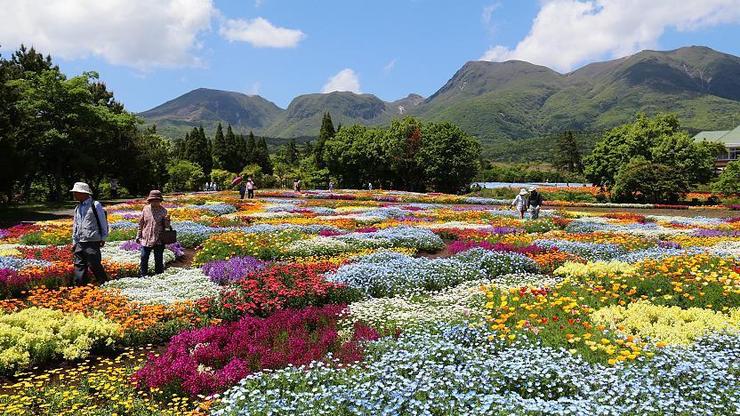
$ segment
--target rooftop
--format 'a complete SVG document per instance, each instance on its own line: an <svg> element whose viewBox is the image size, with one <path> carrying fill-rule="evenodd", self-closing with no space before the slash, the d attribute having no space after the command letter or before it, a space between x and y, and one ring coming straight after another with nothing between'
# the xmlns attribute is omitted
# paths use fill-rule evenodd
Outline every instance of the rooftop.
<svg viewBox="0 0 740 416"><path fill-rule="evenodd" d="M694 140L712 141L719 142L725 144L736 144L740 145L740 125L734 129L727 131L704 131L700 132L694 136Z"/></svg>

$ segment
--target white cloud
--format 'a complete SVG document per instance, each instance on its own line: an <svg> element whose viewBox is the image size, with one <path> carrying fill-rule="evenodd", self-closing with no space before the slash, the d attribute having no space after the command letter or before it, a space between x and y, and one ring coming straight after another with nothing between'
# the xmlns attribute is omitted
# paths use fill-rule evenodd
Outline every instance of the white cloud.
<svg viewBox="0 0 740 416"><path fill-rule="evenodd" d="M23 43L34 46L41 52L68 59L98 56L112 64L146 70L156 67L170 67L200 65L201 61L193 53L200 48L199 34L210 29L210 21L219 13L211 0L35 0L0 0L0 9L3 17L0 26L0 40L3 48L14 48Z"/></svg>
<svg viewBox="0 0 740 416"><path fill-rule="evenodd" d="M255 0L255 7L258 8L262 5L264 1L262 0Z"/></svg>
<svg viewBox="0 0 740 416"><path fill-rule="evenodd" d="M386 64L383 68L383 70L384 74L388 75L394 68L397 61L396 57Z"/></svg>
<svg viewBox="0 0 740 416"><path fill-rule="evenodd" d="M484 7L482 13L481 18L483 22L483 23L488 24L487 25L491 23L492 16L493 12L501 6L501 4L499 3L493 3L495 4L488 5Z"/></svg>
<svg viewBox="0 0 740 416"><path fill-rule="evenodd" d="M657 47L658 41L666 29L674 28L679 31L689 31L721 24L740 22L740 0L713 0L691 1L661 0L593 0L589 1L571 0L544 0L527 36L512 49L497 45L485 52L481 59L495 61L518 59L549 66L562 71L569 71L579 64L592 60L624 56L643 49Z"/></svg>
<svg viewBox="0 0 740 416"><path fill-rule="evenodd" d="M323 87L321 93L327 93L335 91L348 91L356 93L360 93L360 84L358 75L350 68L346 68L329 78L327 82Z"/></svg>
<svg viewBox="0 0 740 416"><path fill-rule="evenodd" d="M262 17L258 17L250 20L238 19L230 19L225 21L220 29L220 34L226 39L230 41L242 41L247 42L256 47L288 48L297 46L300 41L305 38L305 34L301 30L277 27Z"/></svg>
<svg viewBox="0 0 740 416"><path fill-rule="evenodd" d="M259 95L261 87L261 83L259 81L255 81L246 92L246 94L250 96L254 96Z"/></svg>

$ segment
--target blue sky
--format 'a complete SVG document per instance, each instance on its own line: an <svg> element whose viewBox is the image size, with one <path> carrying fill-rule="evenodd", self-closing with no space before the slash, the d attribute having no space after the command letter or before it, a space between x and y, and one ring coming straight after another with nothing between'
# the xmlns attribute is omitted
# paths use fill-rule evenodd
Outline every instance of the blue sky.
<svg viewBox="0 0 740 416"><path fill-rule="evenodd" d="M51 53L66 73L73 74L95 69L130 111L143 111L200 86L260 95L285 108L296 95L333 90L350 90L374 94L389 102L415 92L427 97L444 84L466 61L481 59L495 60L522 59L567 72L589 62L626 55L641 49L671 49L688 45L702 45L740 56L740 0L707 0L686 5L667 0L638 1L632 0L457 1L431 0L314 0L215 0L107 0L104 6L93 0L0 0L0 42L4 56L22 41Z"/></svg>

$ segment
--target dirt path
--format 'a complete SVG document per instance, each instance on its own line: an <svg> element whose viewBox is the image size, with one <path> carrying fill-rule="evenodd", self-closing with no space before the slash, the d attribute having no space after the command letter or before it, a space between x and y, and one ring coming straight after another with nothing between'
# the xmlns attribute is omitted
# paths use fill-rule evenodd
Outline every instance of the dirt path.
<svg viewBox="0 0 740 416"><path fill-rule="evenodd" d="M569 207L564 207L563 210L570 211L577 211L599 213L601 214L615 212L627 212L645 215L681 216L684 217L697 217L699 216L715 218L725 218L740 217L740 211L735 211L727 209L690 209L686 210L672 209L649 209L623 208ZM545 207L549 209L551 207Z"/></svg>
<svg viewBox="0 0 740 416"><path fill-rule="evenodd" d="M169 264L170 267L176 267L187 268L191 267L196 251L195 249L187 248L184 249L185 255L177 259Z"/></svg>

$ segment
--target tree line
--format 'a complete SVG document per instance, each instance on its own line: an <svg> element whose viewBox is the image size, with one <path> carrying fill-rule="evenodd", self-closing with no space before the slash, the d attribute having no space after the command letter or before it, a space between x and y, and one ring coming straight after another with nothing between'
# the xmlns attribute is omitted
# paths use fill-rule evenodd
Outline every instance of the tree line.
<svg viewBox="0 0 740 416"><path fill-rule="evenodd" d="M717 177L714 166L717 155L725 151L722 144L704 141L696 142L688 133L675 114L658 114L651 117L639 113L633 121L613 128L603 133L591 153L581 158L574 135L568 131L558 137L557 148L552 159L553 165L566 172L581 174L589 181L603 189L614 202L676 202L691 190L699 188L709 189L726 194L738 187L737 168L731 167Z"/></svg>
<svg viewBox="0 0 740 416"><path fill-rule="evenodd" d="M167 144L162 138L140 133L136 116L128 112L99 79L96 72L86 72L76 77L67 77L54 65L50 56L44 56L33 49L22 46L8 58L0 56L0 179L1 202L21 200L60 200L67 197L70 184L81 179L87 180L94 188L106 178L123 178L132 191L141 192L160 181L164 165L160 156L167 155Z"/></svg>
<svg viewBox="0 0 740 416"><path fill-rule="evenodd" d="M378 188L422 191L463 192L479 170L480 147L477 140L450 123L425 123L410 117L395 120L387 127L369 127L358 125L335 128L328 112L323 115L320 131L315 143L309 142L300 147L292 139L269 155L264 137L256 140L251 132L246 138L234 134L229 125L225 135L220 123L213 138L208 138L202 128L195 128L182 140L176 140L174 153L176 172L171 169L170 175L181 179L170 182L175 188L194 188L198 182L209 177L221 187L226 185L239 174L254 176L258 187L285 187L297 178L308 188L327 188L331 181L336 187L355 188Z"/></svg>
<svg viewBox="0 0 740 416"><path fill-rule="evenodd" d="M286 186L298 178L308 187L327 187L331 180L338 187L365 187L371 182L380 187L421 191L430 190L450 192L462 190L478 171L480 146L476 140L450 123L424 123L412 118L393 121L387 128L370 128L362 126L334 127L329 113L324 114L317 140L298 146L293 139L271 153L266 138L234 133L232 126L218 126L211 138L201 125L180 138L167 138L157 133L156 126L144 127L142 120L126 109L93 71L69 78L53 62L51 57L22 46L9 57L0 57L0 202L59 201L68 198L69 184L81 180L88 182L99 197L112 196L114 186L120 195L141 195L154 188L176 191L201 189L204 183L211 181L224 187L238 174L253 175L261 187Z"/></svg>

